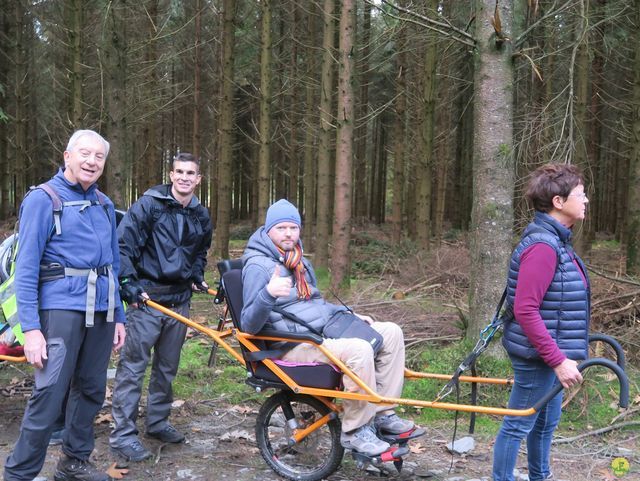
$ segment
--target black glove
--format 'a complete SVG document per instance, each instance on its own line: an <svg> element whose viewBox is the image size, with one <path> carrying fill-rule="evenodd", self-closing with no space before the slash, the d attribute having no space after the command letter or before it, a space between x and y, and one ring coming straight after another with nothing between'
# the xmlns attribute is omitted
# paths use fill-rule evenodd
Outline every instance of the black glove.
<svg viewBox="0 0 640 481"><path fill-rule="evenodd" d="M192 283L192 290L196 292L207 292L209 288L207 284L206 284L204 280L196 280L194 279Z"/></svg>
<svg viewBox="0 0 640 481"><path fill-rule="evenodd" d="M130 279L126 278L121 281L120 286L120 293L121 299L130 304L134 304L140 302L140 295L145 292L142 287L137 282L129 280Z"/></svg>

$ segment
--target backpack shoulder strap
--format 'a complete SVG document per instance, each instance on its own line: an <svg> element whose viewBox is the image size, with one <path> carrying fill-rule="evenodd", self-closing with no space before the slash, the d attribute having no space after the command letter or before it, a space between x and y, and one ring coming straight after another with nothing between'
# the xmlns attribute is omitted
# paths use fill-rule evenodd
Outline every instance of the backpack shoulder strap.
<svg viewBox="0 0 640 481"><path fill-rule="evenodd" d="M62 210L63 204L59 196L53 187L48 182L44 182L35 187L32 187L32 189L40 188L48 194L52 201L53 207L53 211L55 230L56 235L61 235L61 220Z"/></svg>

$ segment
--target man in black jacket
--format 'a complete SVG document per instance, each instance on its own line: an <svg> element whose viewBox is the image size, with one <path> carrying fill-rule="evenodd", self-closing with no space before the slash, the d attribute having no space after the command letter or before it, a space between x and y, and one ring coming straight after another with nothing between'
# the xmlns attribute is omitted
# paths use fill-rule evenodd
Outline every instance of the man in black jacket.
<svg viewBox="0 0 640 481"><path fill-rule="evenodd" d="M208 289L204 276L207 250L210 246L213 230L207 209L200 204L194 193L201 179L198 160L192 154L182 153L175 156L170 176L171 184L153 187L132 205L118 227L121 264L120 275L121 297L130 304L127 310L127 339L118 364L112 402L112 414L115 425L109 440L112 451L120 457L130 461L142 461L152 455L140 442L136 423L144 376L153 348L154 354L148 390L146 428L146 435L168 443L180 443L186 438L168 422L173 397L171 384L178 370L181 349L186 333L186 325L152 308L139 308L138 303L141 298L150 298L188 318L192 291Z"/></svg>

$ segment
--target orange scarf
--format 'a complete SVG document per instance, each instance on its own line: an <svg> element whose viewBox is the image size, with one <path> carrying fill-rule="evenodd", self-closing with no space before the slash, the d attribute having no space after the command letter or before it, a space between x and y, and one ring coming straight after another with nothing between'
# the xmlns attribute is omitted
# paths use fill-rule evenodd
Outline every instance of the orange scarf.
<svg viewBox="0 0 640 481"><path fill-rule="evenodd" d="M292 250L286 251L282 250L278 246L278 250L282 256L285 267L293 272L295 280L297 292L297 298L302 299L309 300L311 296L311 290L305 276L306 270L302 261L303 257L302 247L298 244Z"/></svg>

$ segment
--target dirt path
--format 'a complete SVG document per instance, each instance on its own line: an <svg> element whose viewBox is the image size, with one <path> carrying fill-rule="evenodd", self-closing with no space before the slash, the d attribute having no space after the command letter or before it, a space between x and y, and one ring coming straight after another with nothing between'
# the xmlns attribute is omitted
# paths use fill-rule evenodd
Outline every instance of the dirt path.
<svg viewBox="0 0 640 481"><path fill-rule="evenodd" d="M143 480L166 481L184 480L199 481L231 480L236 481L262 480L267 481L282 479L269 469L262 458L255 443L254 427L258 404L231 406L216 400L193 403L188 402L173 410L172 422L187 435L187 443L180 445L164 445L155 440L143 438L143 442L154 453L154 457L146 462L131 464L129 473L122 479L133 481ZM553 463L556 480L581 481L621 479L627 481L640 481L640 455L639 436L628 432L615 434L605 438L589 438L581 444L555 446L553 450ZM451 439L453 424L444 424L437 426L427 426L427 435L412 442L412 453L407 457L401 475L394 474L386 479L455 481L490 480L492 439L476 437L476 446L470 454L463 456L455 455L450 473L451 456L445 446ZM0 432L0 458L5 460L17 435L24 405L24 398L18 393L9 397L0 394L1 427ZM96 447L93 457L98 466L106 469L113 461L108 448L108 409L104 409L105 422L96 425ZM331 481L380 479L380 473L359 471L349 455L345 455L340 469L327 479ZM51 481L60 448L50 447L45 466L38 481ZM631 471L618 479L612 474L611 459L622 454L631 462ZM518 466L522 480L526 479L526 456L521 456ZM458 437L465 436L461 426Z"/></svg>

